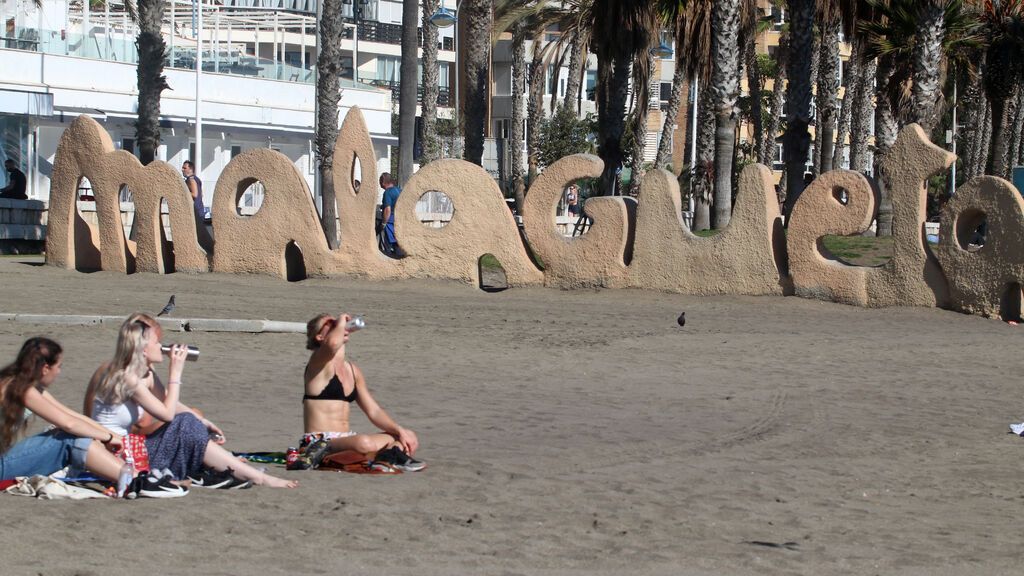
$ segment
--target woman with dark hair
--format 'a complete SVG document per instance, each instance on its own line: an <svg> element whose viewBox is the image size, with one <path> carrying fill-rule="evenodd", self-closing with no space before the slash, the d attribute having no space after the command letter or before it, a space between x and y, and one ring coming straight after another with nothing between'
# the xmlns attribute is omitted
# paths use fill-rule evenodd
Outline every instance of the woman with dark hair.
<svg viewBox="0 0 1024 576"><path fill-rule="evenodd" d="M305 369L303 405L305 433L300 444L303 451L297 468L316 468L327 454L344 451L354 451L365 455L375 464L406 472L420 471L427 465L413 457L420 443L414 432L397 424L391 417L374 399L358 366L346 358L345 346L351 332L347 325L351 318L346 313L336 317L327 314L319 314L307 323L307 348L312 352ZM357 404L372 424L381 429L378 433L360 434L350 429L349 421L351 403Z"/></svg>
<svg viewBox="0 0 1024 576"><path fill-rule="evenodd" d="M223 432L215 425L179 400L186 350L185 346L172 346L166 387L153 370L153 365L164 362L164 354L161 348L162 329L155 319L145 314L134 313L120 327L114 359L97 368L88 386L85 401L85 411L109 429L124 435L151 416L158 426L155 430L145 430L145 444L151 469L170 472L179 482L190 478L194 487L230 489L245 488L253 484L275 487L296 487L297 483L272 476L241 461L220 445L224 443Z"/></svg>
<svg viewBox="0 0 1024 576"><path fill-rule="evenodd" d="M62 348L54 340L35 336L24 343L15 362L0 370L0 481L24 476L49 475L70 465L77 469L85 469L108 480L117 481L125 463L110 452L122 448L123 436L111 432L91 419L68 408L55 399L48 390L61 372ZM27 426L27 417L32 414L42 418L57 428L14 442Z"/></svg>

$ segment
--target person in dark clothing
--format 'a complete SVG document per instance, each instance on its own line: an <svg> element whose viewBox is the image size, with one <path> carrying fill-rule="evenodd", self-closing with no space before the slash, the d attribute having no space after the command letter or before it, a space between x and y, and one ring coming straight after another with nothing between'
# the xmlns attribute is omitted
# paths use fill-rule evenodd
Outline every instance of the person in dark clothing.
<svg viewBox="0 0 1024 576"><path fill-rule="evenodd" d="M9 180L7 186L0 190L0 198L17 199L29 199L26 193L27 181L26 175L16 166L13 160L9 159L5 161L5 167L9 174Z"/></svg>
<svg viewBox="0 0 1024 576"><path fill-rule="evenodd" d="M204 225L205 217L205 208L203 198L202 181L195 175L193 162L186 160L182 166L182 173L191 196L193 200L195 217L198 226Z"/></svg>

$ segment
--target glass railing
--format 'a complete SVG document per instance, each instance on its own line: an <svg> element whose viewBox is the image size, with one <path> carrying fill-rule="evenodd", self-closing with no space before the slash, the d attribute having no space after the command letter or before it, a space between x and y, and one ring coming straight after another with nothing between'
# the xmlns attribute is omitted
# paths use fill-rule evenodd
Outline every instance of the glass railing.
<svg viewBox="0 0 1024 576"><path fill-rule="evenodd" d="M108 35L101 31L86 35L41 29L16 27L0 37L0 47L133 64L137 64L138 56L134 37L115 32ZM202 67L205 72L237 75L275 80L313 84L315 80L315 70L271 59L262 58L236 51L204 49ZM168 44L165 66L169 68L194 70L196 59L195 47L174 46L173 52ZM349 80L341 80L344 87L372 88L365 84L357 84Z"/></svg>

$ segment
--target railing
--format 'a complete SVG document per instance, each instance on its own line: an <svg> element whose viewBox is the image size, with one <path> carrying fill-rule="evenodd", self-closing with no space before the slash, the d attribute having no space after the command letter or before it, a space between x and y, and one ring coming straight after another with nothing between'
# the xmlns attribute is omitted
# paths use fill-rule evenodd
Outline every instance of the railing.
<svg viewBox="0 0 1024 576"><path fill-rule="evenodd" d="M362 81L378 87L385 88L391 90L392 96L392 101L396 102L400 100L401 83L397 81L380 80L372 79L362 79ZM445 87L439 87L437 104L443 106L449 106L451 98L449 89ZM419 86L417 90L417 101L422 104L423 98L423 87Z"/></svg>
<svg viewBox="0 0 1024 576"><path fill-rule="evenodd" d="M15 28L12 36L0 37L3 48L8 48L134 64L139 61L134 37L115 31L111 34L80 34L30 28ZM237 51L219 50L203 50L203 71L311 84L314 83L314 71L275 60L260 58ZM196 53L195 48L185 48L175 46L172 56L169 46L165 59L165 66L172 68L195 69Z"/></svg>

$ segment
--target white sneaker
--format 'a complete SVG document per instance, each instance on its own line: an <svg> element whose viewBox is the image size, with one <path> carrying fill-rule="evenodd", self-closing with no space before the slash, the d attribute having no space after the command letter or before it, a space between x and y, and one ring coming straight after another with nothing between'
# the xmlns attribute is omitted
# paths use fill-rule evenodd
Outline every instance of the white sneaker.
<svg viewBox="0 0 1024 576"><path fill-rule="evenodd" d="M1009 424L1010 431L1014 434L1019 435L1024 435L1024 423L1019 423L1015 424Z"/></svg>

